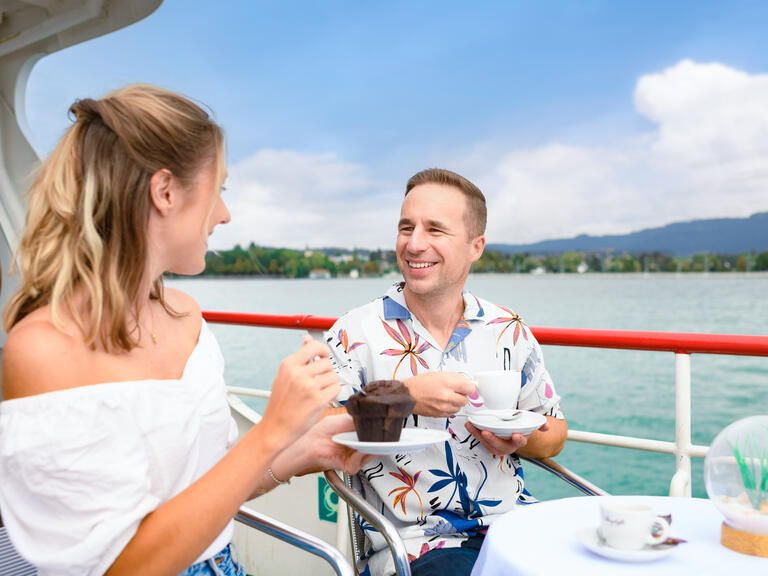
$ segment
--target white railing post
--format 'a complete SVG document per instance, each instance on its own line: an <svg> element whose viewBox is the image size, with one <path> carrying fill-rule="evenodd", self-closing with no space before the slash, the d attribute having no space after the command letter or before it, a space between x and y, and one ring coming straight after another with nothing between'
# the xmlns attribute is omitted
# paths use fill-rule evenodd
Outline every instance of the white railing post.
<svg viewBox="0 0 768 576"><path fill-rule="evenodd" d="M691 496L691 425L691 363L690 354L677 352L675 356L675 388L676 392L675 417L675 443L676 471L670 484L670 496Z"/></svg>

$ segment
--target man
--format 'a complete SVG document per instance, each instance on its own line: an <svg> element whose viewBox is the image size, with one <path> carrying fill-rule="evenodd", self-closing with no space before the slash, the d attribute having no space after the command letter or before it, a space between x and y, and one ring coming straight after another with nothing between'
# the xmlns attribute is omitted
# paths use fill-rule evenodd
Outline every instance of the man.
<svg viewBox="0 0 768 576"><path fill-rule="evenodd" d="M483 193L473 184L458 174L442 169L427 169L413 176L408 183L398 226L396 254L405 281L392 287L384 296L341 317L326 336L335 366L342 381L341 403L371 380L394 379L402 380L417 403L405 426L449 431L452 439L417 453L370 460L360 473L360 490L397 528L406 545L414 576L469 575L488 525L515 506L535 501L525 489L523 473L517 455L548 457L558 454L564 444L567 426L559 407L559 398L545 368L539 345L518 314L475 297L463 289L472 264L483 254L487 213ZM476 396L475 386L467 376L483 370L521 370L523 379L517 407L546 415L547 423L526 438L518 433L505 440L473 426L458 411ZM361 573L377 575L394 573L394 566L382 535L366 528L370 546Z"/></svg>

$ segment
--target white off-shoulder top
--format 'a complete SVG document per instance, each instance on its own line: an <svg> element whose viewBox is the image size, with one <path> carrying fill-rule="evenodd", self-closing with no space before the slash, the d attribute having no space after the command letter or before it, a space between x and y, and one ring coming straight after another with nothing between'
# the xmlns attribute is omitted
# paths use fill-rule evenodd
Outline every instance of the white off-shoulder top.
<svg viewBox="0 0 768 576"><path fill-rule="evenodd" d="M237 439L237 427L229 412L223 378L224 361L216 339L203 321L198 341L185 366L182 377L176 380L144 380L96 384L0 402L0 510L8 533L20 554L38 568L41 575L102 575L134 535L143 517L188 487L222 458ZM232 521L196 561L210 558L230 541L234 527Z"/></svg>

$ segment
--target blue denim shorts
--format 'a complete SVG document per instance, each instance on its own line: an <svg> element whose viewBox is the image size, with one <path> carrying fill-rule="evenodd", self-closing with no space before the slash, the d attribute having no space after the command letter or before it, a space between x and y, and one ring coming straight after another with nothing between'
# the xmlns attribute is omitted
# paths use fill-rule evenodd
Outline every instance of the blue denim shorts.
<svg viewBox="0 0 768 576"><path fill-rule="evenodd" d="M245 570L232 556L232 551L233 547L230 543L213 557L204 561L195 564L191 566L178 576L246 576Z"/></svg>

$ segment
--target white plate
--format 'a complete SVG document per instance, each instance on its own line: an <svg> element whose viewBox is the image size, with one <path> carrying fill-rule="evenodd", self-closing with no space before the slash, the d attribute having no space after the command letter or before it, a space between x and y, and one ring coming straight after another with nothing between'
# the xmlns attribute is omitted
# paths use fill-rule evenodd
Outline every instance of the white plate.
<svg viewBox="0 0 768 576"><path fill-rule="evenodd" d="M516 433L528 435L539 428L547 421L544 415L528 411L520 411L511 419L502 419L493 414L481 413L473 413L468 416L469 422L473 424L476 428L489 431L501 438L508 438Z"/></svg>
<svg viewBox="0 0 768 576"><path fill-rule="evenodd" d="M377 455L410 453L422 450L428 446L448 440L450 436L448 432L438 430L415 428L403 428L399 442L359 442L356 431L337 434L332 437L333 441L364 453Z"/></svg>
<svg viewBox="0 0 768 576"><path fill-rule="evenodd" d="M674 552L677 546L673 545L667 545L647 546L639 550L623 550L610 547L605 543L598 533L597 527L587 527L579 530L576 534L577 539L589 550L596 554L609 559L627 562L637 563L655 561L665 557Z"/></svg>

